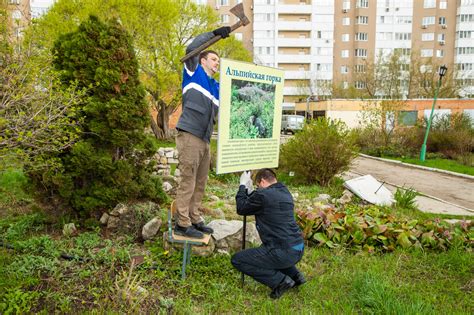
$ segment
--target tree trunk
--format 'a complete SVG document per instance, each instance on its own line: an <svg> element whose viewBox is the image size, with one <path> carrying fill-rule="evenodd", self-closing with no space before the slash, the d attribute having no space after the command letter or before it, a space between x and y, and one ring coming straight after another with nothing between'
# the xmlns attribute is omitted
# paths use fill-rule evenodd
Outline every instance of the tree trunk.
<svg viewBox="0 0 474 315"><path fill-rule="evenodd" d="M152 116L151 119L151 126L156 138L159 139L169 139L170 137L170 132L168 123L169 117L169 113L165 102L161 100L157 100L157 106L158 113L156 117L156 124L153 118Z"/></svg>

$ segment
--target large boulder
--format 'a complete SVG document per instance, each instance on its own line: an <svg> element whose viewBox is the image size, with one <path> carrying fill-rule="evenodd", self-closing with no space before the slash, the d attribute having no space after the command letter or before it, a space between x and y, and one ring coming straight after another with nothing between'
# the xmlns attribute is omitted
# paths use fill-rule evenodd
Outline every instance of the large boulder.
<svg viewBox="0 0 474 315"><path fill-rule="evenodd" d="M243 221L235 220L228 221L219 219L211 221L208 225L215 230L212 236L213 240L214 238L216 244L216 248L221 252L238 251L242 248L242 237ZM254 222L247 222L246 229L246 247L249 247L253 245L260 245L261 241L258 235Z"/></svg>

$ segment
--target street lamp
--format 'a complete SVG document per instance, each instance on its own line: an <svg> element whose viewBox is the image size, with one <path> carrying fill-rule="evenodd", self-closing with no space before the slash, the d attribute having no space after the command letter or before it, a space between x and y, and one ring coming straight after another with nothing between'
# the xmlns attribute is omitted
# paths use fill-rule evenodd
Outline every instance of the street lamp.
<svg viewBox="0 0 474 315"><path fill-rule="evenodd" d="M318 99L317 95L311 95L307 97L306 102L306 119L309 119L310 118L309 111L309 102L312 101L317 101Z"/></svg>
<svg viewBox="0 0 474 315"><path fill-rule="evenodd" d="M446 73L447 72L447 68L444 64L439 68L438 75L439 73L439 78L433 101L431 112L427 125L424 140L421 148L420 157L420 161L425 161L426 150L426 146L429 132L431 124L433 118L434 110L440 86L441 86L442 78Z"/></svg>

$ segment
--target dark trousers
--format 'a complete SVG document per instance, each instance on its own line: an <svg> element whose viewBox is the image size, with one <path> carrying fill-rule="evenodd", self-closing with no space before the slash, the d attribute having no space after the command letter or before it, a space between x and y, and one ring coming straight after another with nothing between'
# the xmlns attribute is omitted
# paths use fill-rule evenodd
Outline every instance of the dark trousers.
<svg viewBox="0 0 474 315"><path fill-rule="evenodd" d="M257 281L273 289L278 286L285 276L293 277L299 272L295 265L296 263L300 261L304 252L292 249L268 248L270 247L261 246L261 247L244 250L233 255L231 261L232 265L238 270L252 277Z"/></svg>

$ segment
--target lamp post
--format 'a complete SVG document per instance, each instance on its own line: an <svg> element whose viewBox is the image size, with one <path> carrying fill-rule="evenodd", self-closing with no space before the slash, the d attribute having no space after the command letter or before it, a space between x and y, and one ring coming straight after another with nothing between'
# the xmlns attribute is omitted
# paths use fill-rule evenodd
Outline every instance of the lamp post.
<svg viewBox="0 0 474 315"><path fill-rule="evenodd" d="M439 68L438 75L439 73L439 78L433 101L432 107L429 119L427 123L427 125L424 140L421 148L420 157L420 161L425 161L426 150L426 146L429 132L433 117L434 111L435 106L440 86L441 86L442 78L446 73L448 68L444 65Z"/></svg>
<svg viewBox="0 0 474 315"><path fill-rule="evenodd" d="M309 102L312 101L316 101L318 100L317 95L311 95L307 97L306 102L306 119L310 120L308 119L310 118L309 111Z"/></svg>

